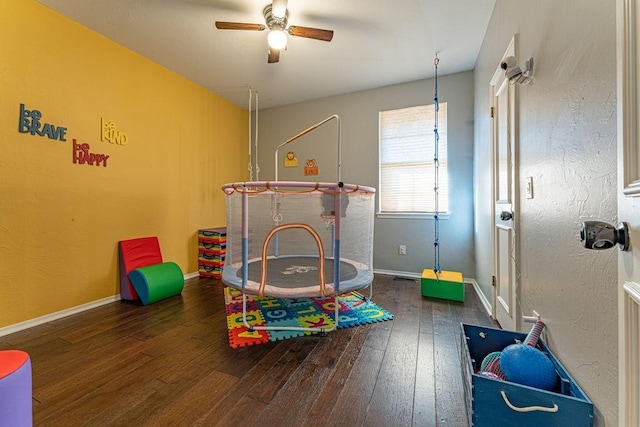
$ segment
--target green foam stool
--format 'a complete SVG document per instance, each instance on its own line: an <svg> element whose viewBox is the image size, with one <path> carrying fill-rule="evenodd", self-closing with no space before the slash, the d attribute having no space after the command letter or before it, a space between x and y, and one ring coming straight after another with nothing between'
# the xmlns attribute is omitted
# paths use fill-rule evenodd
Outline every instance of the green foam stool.
<svg viewBox="0 0 640 427"><path fill-rule="evenodd" d="M165 262L131 270L128 276L143 305L149 304L181 293L184 286L184 276L179 266L172 262Z"/></svg>
<svg viewBox="0 0 640 427"><path fill-rule="evenodd" d="M462 274L459 272L445 271L441 271L437 274L431 269L424 269L421 278L421 290L423 296L464 302L464 283Z"/></svg>

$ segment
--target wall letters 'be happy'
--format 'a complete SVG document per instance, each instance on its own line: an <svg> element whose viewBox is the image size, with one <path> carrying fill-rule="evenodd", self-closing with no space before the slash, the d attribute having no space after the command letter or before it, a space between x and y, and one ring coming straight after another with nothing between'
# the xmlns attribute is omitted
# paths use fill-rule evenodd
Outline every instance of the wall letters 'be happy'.
<svg viewBox="0 0 640 427"><path fill-rule="evenodd" d="M105 167L107 166L107 161L110 156L104 154L90 153L89 151L90 147L88 143L79 143L73 138L73 164L85 164L99 166L101 165Z"/></svg>

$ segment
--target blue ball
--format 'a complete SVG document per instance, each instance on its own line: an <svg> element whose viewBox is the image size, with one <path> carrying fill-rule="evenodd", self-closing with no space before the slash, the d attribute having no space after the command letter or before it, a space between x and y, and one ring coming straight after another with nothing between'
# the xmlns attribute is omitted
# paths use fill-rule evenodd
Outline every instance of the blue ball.
<svg viewBox="0 0 640 427"><path fill-rule="evenodd" d="M549 358L542 352L534 347L523 344L513 344L503 349L500 359L500 366L507 380L517 383L541 389L548 390L554 389L557 383L557 374L553 364Z"/></svg>

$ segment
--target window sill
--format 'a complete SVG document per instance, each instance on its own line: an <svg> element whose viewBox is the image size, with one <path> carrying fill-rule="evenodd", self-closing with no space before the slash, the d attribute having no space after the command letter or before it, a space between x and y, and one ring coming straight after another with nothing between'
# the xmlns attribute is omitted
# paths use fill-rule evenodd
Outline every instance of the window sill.
<svg viewBox="0 0 640 427"><path fill-rule="evenodd" d="M436 213L413 213L405 212L401 213L387 212L376 212L376 218L383 219L428 219L434 219ZM447 220L450 216L450 212L442 212L438 214L438 218L442 220Z"/></svg>

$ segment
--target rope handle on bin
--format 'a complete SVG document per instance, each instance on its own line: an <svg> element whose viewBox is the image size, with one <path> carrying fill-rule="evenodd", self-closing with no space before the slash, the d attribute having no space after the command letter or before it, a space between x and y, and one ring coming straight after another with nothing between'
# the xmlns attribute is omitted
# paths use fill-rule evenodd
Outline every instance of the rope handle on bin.
<svg viewBox="0 0 640 427"><path fill-rule="evenodd" d="M554 403L553 407L549 408L549 407L534 406L522 407L517 407L512 404L508 399L504 391L501 390L500 392L504 401L509 408L517 412L530 412L534 411L549 412L553 413L558 412L558 405Z"/></svg>

